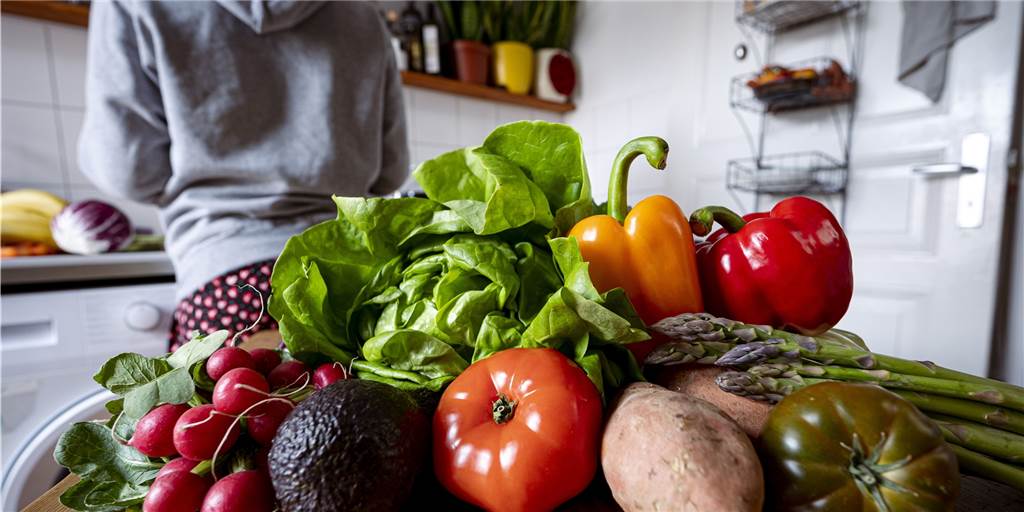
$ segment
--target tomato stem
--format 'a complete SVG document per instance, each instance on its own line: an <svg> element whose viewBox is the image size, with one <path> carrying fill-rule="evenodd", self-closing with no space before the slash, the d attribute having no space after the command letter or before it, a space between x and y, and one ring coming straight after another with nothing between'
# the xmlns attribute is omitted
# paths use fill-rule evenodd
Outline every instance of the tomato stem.
<svg viewBox="0 0 1024 512"><path fill-rule="evenodd" d="M513 419L516 402L509 399L505 394L499 394L496 400L492 404L492 416L496 424L503 424Z"/></svg>

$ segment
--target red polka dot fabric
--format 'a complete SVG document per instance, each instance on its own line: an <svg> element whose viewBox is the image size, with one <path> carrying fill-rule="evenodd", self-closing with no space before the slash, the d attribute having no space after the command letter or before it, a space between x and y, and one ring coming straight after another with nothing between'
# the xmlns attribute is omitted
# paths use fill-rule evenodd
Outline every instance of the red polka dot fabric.
<svg viewBox="0 0 1024 512"><path fill-rule="evenodd" d="M270 260L246 266L214 279L195 292L192 296L182 300L173 314L170 336L170 350L173 351L191 339L191 333L196 330L204 334L222 329L229 330L229 342L234 334L247 328L259 317L265 301L270 296L270 278L274 262ZM277 323L264 311L262 317L254 327L240 336L239 342L246 340L250 335L261 330L277 329Z"/></svg>

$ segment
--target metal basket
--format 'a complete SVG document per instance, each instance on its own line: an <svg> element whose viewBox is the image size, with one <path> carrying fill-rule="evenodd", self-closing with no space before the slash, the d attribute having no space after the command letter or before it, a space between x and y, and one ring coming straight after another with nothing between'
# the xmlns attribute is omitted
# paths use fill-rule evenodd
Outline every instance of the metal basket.
<svg viewBox="0 0 1024 512"><path fill-rule="evenodd" d="M767 33L775 33L783 31L827 17L841 13L857 6L859 2L854 0L811 1L803 0L736 0L736 22Z"/></svg>
<svg viewBox="0 0 1024 512"><path fill-rule="evenodd" d="M730 160L727 167L727 188L763 194L828 194L841 192L846 188L848 168L837 159L819 151L808 151L766 156L760 159L750 158Z"/></svg>
<svg viewBox="0 0 1024 512"><path fill-rule="evenodd" d="M848 103L855 97L856 85L854 78L847 73L845 83L833 83L824 72L832 65L833 59L826 57L817 57L792 63L785 67L794 70L812 68L819 74L813 79L801 79L782 81L777 84L768 84L755 88L748 85L760 76L761 71L742 74L731 79L730 88L730 105L734 108L756 113L770 112L774 113Z"/></svg>

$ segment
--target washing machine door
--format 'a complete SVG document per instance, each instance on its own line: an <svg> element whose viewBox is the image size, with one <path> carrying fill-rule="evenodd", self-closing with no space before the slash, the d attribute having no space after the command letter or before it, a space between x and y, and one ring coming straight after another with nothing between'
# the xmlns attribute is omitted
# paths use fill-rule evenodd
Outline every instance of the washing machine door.
<svg viewBox="0 0 1024 512"><path fill-rule="evenodd" d="M2 488L2 510L7 511L21 510L55 484L64 469L53 459L53 453L60 435L74 423L109 417L109 413L103 408L106 402L116 397L107 390L100 389L85 396L58 412L47 421L43 422L32 434L28 436L16 450L9 464L5 463Z"/></svg>

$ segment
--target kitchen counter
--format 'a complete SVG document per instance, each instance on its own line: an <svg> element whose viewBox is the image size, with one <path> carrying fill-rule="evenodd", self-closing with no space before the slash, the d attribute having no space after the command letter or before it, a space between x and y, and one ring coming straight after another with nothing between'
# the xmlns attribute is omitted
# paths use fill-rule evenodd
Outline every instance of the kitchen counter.
<svg viewBox="0 0 1024 512"><path fill-rule="evenodd" d="M70 255L65 254L59 255L11 258L0 260L0 283L5 287L13 285L41 285L45 284L154 278L159 279L174 279L174 270L170 260L166 253L162 251L114 253L90 256Z"/></svg>

